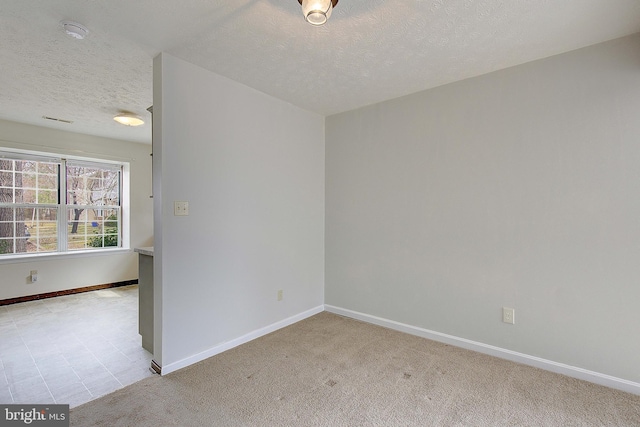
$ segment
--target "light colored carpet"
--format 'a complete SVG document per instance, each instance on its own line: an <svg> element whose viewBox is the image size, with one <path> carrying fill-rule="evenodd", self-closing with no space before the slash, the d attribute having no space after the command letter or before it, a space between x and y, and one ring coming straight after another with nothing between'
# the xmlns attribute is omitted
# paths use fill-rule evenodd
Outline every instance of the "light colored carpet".
<svg viewBox="0 0 640 427"><path fill-rule="evenodd" d="M441 426L640 426L640 397L578 380L323 312L310 318L164 377L154 376L71 410L71 426Z"/></svg>

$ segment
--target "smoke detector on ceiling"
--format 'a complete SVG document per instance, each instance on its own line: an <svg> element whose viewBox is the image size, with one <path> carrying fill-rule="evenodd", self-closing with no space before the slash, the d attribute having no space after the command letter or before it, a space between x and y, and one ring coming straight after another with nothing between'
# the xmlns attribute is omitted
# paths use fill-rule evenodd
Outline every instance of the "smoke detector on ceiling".
<svg viewBox="0 0 640 427"><path fill-rule="evenodd" d="M61 24L68 35L77 39L83 39L89 34L89 30L81 24L71 21L61 21Z"/></svg>

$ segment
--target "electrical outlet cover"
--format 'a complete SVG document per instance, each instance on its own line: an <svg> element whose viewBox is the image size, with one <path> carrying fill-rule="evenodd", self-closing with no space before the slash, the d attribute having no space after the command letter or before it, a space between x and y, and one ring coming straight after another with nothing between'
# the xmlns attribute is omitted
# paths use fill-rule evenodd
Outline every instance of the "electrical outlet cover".
<svg viewBox="0 0 640 427"><path fill-rule="evenodd" d="M189 214L189 205L187 201L174 201L174 216L188 216Z"/></svg>
<svg viewBox="0 0 640 427"><path fill-rule="evenodd" d="M502 319L504 323L515 324L515 310L512 308L507 307L503 307L503 319Z"/></svg>

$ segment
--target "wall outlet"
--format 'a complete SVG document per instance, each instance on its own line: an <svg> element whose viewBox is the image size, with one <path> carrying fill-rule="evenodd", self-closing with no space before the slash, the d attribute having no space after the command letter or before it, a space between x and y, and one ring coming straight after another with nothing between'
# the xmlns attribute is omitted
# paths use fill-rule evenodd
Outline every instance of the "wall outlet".
<svg viewBox="0 0 640 427"><path fill-rule="evenodd" d="M515 311L513 308L503 307L503 313L502 320L504 323L515 324Z"/></svg>
<svg viewBox="0 0 640 427"><path fill-rule="evenodd" d="M189 203L186 201L174 201L174 216L188 216L189 214Z"/></svg>
<svg viewBox="0 0 640 427"><path fill-rule="evenodd" d="M277 301L282 301L283 299L283 290L278 290L277 293Z"/></svg>
<svg viewBox="0 0 640 427"><path fill-rule="evenodd" d="M34 283L38 281L38 271L36 270L31 270L30 273L30 279L31 283Z"/></svg>

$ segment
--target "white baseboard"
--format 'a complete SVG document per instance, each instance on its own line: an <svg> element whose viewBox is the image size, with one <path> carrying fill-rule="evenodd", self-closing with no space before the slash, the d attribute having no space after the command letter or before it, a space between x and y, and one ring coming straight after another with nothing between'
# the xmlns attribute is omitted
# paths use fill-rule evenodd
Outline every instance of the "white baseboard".
<svg viewBox="0 0 640 427"><path fill-rule="evenodd" d="M640 395L640 383L638 383L596 372L509 350L494 346L414 326L330 305L325 305L325 310L329 312L391 329L474 351L485 354L539 368L627 392Z"/></svg>
<svg viewBox="0 0 640 427"><path fill-rule="evenodd" d="M215 346L205 351L175 362L161 366L161 374L165 375L203 360L221 353L228 350L285 327L324 311L324 306L319 306L306 311L267 326L251 332L242 336Z"/></svg>

